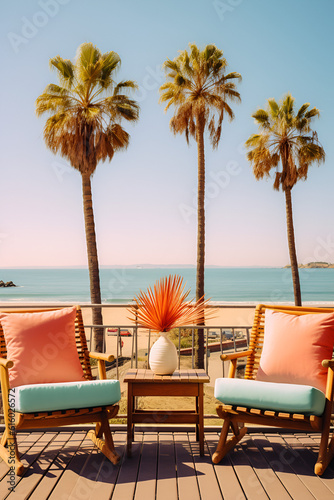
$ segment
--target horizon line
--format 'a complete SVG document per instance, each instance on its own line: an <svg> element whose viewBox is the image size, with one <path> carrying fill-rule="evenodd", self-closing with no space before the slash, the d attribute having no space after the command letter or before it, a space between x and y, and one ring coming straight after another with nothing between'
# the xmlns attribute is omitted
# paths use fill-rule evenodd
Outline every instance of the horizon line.
<svg viewBox="0 0 334 500"><path fill-rule="evenodd" d="M178 268L183 269L187 268L192 269L196 269L196 265L192 264L121 264L112 264L108 265L100 265L99 268L102 269L118 269L122 268L141 269L169 269ZM88 265L54 265L56 266L48 265L43 266L33 265L29 265L27 266L21 265L19 266L8 266L0 267L1 270L10 269L79 269L84 269L88 270ZM283 265L262 265L258 264L228 265L221 265L209 264L204 267L207 268L283 268L290 265L289 264Z"/></svg>

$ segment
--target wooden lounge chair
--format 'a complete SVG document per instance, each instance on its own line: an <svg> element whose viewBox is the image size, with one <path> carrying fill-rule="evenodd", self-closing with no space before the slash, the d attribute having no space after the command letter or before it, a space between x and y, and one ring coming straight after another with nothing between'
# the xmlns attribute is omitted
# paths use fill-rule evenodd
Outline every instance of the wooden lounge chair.
<svg viewBox="0 0 334 500"><path fill-rule="evenodd" d="M53 427L96 422L95 430L89 431L88 435L95 444L112 463L117 464L120 458L115 450L108 420L116 416L120 407L116 404L81 408L58 408L58 410L23 413L15 411L10 401L9 369L15 364L8 358L5 339L3 329L0 322L0 364L1 386L5 426L4 432L0 444L0 456L10 468L15 468L16 475L22 475L24 471L24 466L20 460L15 433L16 429L32 429ZM83 382L81 386L91 383L85 381L93 381L92 385L100 382L93 379L90 363L90 358L97 359L99 379L106 379L106 373L105 362L114 360L114 356L108 354L88 352L81 311L80 307L76 307L75 337L77 352L83 371ZM62 308L55 309L4 311L8 313L30 313L61 310ZM119 385L118 381L106 381L101 384L114 383ZM60 366L58 370L62 370L64 366Z"/></svg>
<svg viewBox="0 0 334 500"><path fill-rule="evenodd" d="M224 403L218 405L216 409L218 414L224 421L218 445L212 459L214 463L219 463L224 456L240 441L247 431L245 423L294 429L321 433L321 439L318 457L315 466L314 473L321 476L334 456L334 435L329 441L333 397L334 359L324 359L321 366L327 369L327 382L325 396L321 393L323 399L322 414L298 413L289 413L286 409L282 411L265 409L254 399L254 405L246 407L241 397L240 403L226 404L228 399L218 398ZM272 310L288 314L298 315L325 313L333 313L334 309L265 305L260 304L256 307L254 320L248 351L220 355L223 361L230 360L229 379L235 377L238 359L247 357L245 373L245 379L253 382L246 382L250 388L252 384L259 384L255 379L259 368L264 339L264 328L265 310ZM226 379L218 379L222 384L226 383ZM236 378L231 384L240 384ZM232 431L232 437L228 438L229 429ZM289 384L283 384L289 391ZM268 384L268 382L260 382L260 384ZM310 390L315 388L308 386ZM242 385L245 381L240 380ZM281 384L276 384L276 388Z"/></svg>

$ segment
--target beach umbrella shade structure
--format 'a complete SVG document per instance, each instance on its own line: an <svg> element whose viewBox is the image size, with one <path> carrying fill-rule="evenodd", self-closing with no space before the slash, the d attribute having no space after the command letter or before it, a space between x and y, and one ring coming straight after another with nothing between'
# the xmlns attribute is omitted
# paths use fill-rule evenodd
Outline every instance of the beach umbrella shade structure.
<svg viewBox="0 0 334 500"><path fill-rule="evenodd" d="M37 116L49 114L44 127L44 139L47 146L53 153L58 153L69 161L72 167L80 172L82 179L83 204L90 283L91 304L101 304L100 280L92 199L91 178L99 162L112 159L116 151L127 148L129 141L129 135L121 125L122 120L135 121L139 118L139 105L126 94L138 87L131 79L115 83L114 76L121 63L119 55L113 51L103 54L92 43L85 43L79 46L74 62L57 56L50 60L50 67L57 72L59 84L49 84L36 101L36 110ZM96 350L101 351L103 343L103 328L94 329L94 342ZM102 314L100 306L93 309L93 324L102 325Z"/></svg>
<svg viewBox="0 0 334 500"><path fill-rule="evenodd" d="M204 296L205 237L205 161L204 138L207 131L213 149L218 146L221 136L223 119L227 116L231 120L235 117L229 103L240 100L240 95L236 88L236 82L242 78L237 72L227 73L227 62L222 53L215 45L209 44L202 51L194 44L189 44L189 51L185 50L180 52L174 60L167 59L164 64L167 81L160 88L160 102L167 103L165 110L174 106L174 115L170 121L170 128L174 134L184 133L188 144L191 136L196 141L198 157L198 203L197 214L198 218L197 245L196 301ZM204 368L204 329L198 329L198 339L195 356L195 361L198 368ZM204 319L198 326L204 326Z"/></svg>
<svg viewBox="0 0 334 500"><path fill-rule="evenodd" d="M301 306L302 302L294 231L291 190L299 180L306 180L309 166L314 162L319 163L325 161L325 152L318 140L317 133L311 129L311 123L314 118L319 116L319 111L316 107L309 109L310 103L304 103L296 113L294 107L294 99L288 92L278 104L274 99L268 99L267 109L258 109L252 116L259 127L259 133L251 135L245 144L248 150L247 157L253 167L253 172L257 180L270 176L274 171L274 189L283 191L285 195L288 244L290 257L295 305Z"/></svg>

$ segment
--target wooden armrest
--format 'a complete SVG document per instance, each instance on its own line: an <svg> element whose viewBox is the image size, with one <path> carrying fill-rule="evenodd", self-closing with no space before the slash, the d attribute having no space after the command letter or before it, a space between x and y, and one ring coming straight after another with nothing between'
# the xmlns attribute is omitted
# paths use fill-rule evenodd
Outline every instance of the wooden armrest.
<svg viewBox="0 0 334 500"><path fill-rule="evenodd" d="M107 353L91 352L89 353L89 357L95 359L108 362L112 362L114 360L114 356L110 354Z"/></svg>
<svg viewBox="0 0 334 500"><path fill-rule="evenodd" d="M99 360L98 361L98 367L99 379L102 380L107 378L105 362L111 362L114 360L114 356L110 354L104 353L94 352L90 352L89 354L90 358Z"/></svg>
<svg viewBox="0 0 334 500"><path fill-rule="evenodd" d="M4 367L6 369L10 368L14 366L14 362L10 360L0 357L0 366Z"/></svg>
<svg viewBox="0 0 334 500"><path fill-rule="evenodd" d="M220 357L222 361L232 360L248 356L248 355L252 354L253 350L249 350L245 351L241 351L233 353L227 354L222 354Z"/></svg>
<svg viewBox="0 0 334 500"><path fill-rule="evenodd" d="M322 362L322 366L325 368L330 368L334 369L334 359L329 360L327 359L328 360L323 360Z"/></svg>
<svg viewBox="0 0 334 500"><path fill-rule="evenodd" d="M226 361L230 360L231 361L229 371L228 378L234 378L235 376L236 371L237 367L237 359L245 357L253 353L253 350L246 350L248 351L233 352L235 353L227 354L222 354L220 357L222 361Z"/></svg>

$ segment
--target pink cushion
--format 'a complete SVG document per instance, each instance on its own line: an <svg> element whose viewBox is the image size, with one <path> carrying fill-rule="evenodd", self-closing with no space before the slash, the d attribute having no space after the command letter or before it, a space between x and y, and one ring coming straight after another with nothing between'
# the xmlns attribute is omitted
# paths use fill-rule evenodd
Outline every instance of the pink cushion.
<svg viewBox="0 0 334 500"><path fill-rule="evenodd" d="M12 360L15 364L9 371L10 386L14 387L22 385L40 383L72 382L84 380L83 370L77 353L75 338L75 328L76 306L53 311L33 313L0 313L0 321L3 328L7 349L7 359Z"/></svg>
<svg viewBox="0 0 334 500"><path fill-rule="evenodd" d="M299 316L266 309L265 316L264 343L256 379L262 381L308 385L315 387L325 392L326 387L327 371L321 364L323 359L332 359L334 339L334 313L310 313Z"/></svg>

